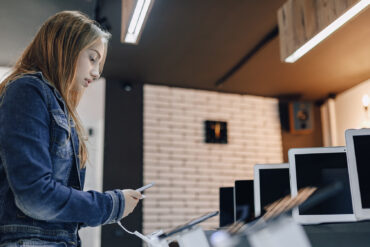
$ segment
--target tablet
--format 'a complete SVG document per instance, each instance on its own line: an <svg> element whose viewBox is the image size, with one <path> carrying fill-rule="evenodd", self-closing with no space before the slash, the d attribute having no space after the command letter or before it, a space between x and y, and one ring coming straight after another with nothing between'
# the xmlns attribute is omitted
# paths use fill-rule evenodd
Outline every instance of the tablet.
<svg viewBox="0 0 370 247"><path fill-rule="evenodd" d="M345 135L347 150L347 156L350 180L352 196L352 202L356 218L360 220L366 219L370 219L370 129L350 129L345 131Z"/></svg>
<svg viewBox="0 0 370 247"><path fill-rule="evenodd" d="M234 187L221 187L219 190L219 226L222 227L232 224L234 221Z"/></svg>
<svg viewBox="0 0 370 247"><path fill-rule="evenodd" d="M196 225L218 214L218 211L214 211L214 212L207 213L189 221L181 225L177 226L162 234L157 237L161 238L165 238L173 235L186 229L189 229L195 225Z"/></svg>
<svg viewBox="0 0 370 247"><path fill-rule="evenodd" d="M256 164L254 167L254 208L255 216L257 217L265 213L264 207L274 202L279 199L284 197L290 194L289 166L289 163L284 163L280 164Z"/></svg>
<svg viewBox="0 0 370 247"><path fill-rule="evenodd" d="M254 197L253 180L237 180L234 184L234 221L236 221L241 220L245 222L249 222L253 220L254 218Z"/></svg>
<svg viewBox="0 0 370 247"><path fill-rule="evenodd" d="M326 199L314 206L304 211L299 207L293 210L293 216L297 222L304 224L315 224L331 222L340 222L357 221L353 211L347 163L346 151L345 147L323 147L321 148L304 148L290 149L288 153L289 158L291 193L293 197L297 195L297 191L302 188L312 186L319 189L338 182L342 184L342 192L332 196Z"/></svg>

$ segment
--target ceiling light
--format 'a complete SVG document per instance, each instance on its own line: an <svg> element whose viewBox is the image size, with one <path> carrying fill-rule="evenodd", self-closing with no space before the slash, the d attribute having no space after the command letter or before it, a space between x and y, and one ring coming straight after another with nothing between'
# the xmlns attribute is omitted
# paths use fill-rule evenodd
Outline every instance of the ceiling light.
<svg viewBox="0 0 370 247"><path fill-rule="evenodd" d="M139 36L140 36L143 26L143 25L147 18L150 9L154 1L155 0L137 0L137 2L127 30L127 32L124 39L124 42L127 43L137 44Z"/></svg>
<svg viewBox="0 0 370 247"><path fill-rule="evenodd" d="M370 0L361 0L351 8L333 22L299 48L292 54L285 59L285 62L289 63L293 63L296 61L305 54L335 31L339 28L349 20L360 12L364 9L370 4Z"/></svg>

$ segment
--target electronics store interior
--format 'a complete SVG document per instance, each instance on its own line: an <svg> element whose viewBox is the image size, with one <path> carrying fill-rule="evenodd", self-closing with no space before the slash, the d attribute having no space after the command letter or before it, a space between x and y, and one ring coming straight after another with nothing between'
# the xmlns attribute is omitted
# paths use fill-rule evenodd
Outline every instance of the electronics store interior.
<svg viewBox="0 0 370 247"><path fill-rule="evenodd" d="M48 246L119 247L242 247L370 246L370 238L370 0L362 0L62 0L0 0L0 246L40 246L25 244L33 242ZM84 95L74 101L73 91ZM59 143L63 137L69 149ZM77 28L82 19L86 28ZM90 54L87 61L84 54Z"/></svg>

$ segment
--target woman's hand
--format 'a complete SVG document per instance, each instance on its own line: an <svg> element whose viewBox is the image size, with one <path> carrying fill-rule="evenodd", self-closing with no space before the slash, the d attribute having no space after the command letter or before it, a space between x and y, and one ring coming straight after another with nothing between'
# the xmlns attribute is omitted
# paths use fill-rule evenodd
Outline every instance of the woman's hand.
<svg viewBox="0 0 370 247"><path fill-rule="evenodd" d="M124 210L123 217L125 217L131 213L132 213L139 201L142 197L141 193L135 190L129 189L124 189L126 190L122 190L125 200L125 206Z"/></svg>

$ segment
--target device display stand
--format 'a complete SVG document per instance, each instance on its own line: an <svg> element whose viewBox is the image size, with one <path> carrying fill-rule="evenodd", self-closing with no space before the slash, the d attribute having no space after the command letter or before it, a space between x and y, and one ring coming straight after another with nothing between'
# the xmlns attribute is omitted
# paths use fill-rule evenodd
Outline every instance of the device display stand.
<svg viewBox="0 0 370 247"><path fill-rule="evenodd" d="M150 239L149 247L168 247L170 242L177 242L180 247L195 247L193 246L202 247L210 247L208 241L204 232L201 227L196 226L192 228L181 231L170 237L162 239L158 239L157 237L149 237Z"/></svg>
<svg viewBox="0 0 370 247"><path fill-rule="evenodd" d="M150 241L152 242L150 243L148 243L148 247L169 247L169 246L166 240L162 240L154 239Z"/></svg>
<svg viewBox="0 0 370 247"><path fill-rule="evenodd" d="M208 241L203 230L199 227L195 227L181 232L175 237L180 247L195 247L193 246L202 247L209 247Z"/></svg>
<svg viewBox="0 0 370 247"><path fill-rule="evenodd" d="M282 215L278 217L263 224L259 226L257 225L251 230L247 232L248 241L252 247L294 247L298 246L303 247L312 247L305 232L302 226L293 220L291 216Z"/></svg>

